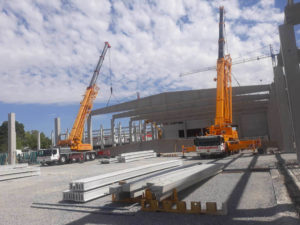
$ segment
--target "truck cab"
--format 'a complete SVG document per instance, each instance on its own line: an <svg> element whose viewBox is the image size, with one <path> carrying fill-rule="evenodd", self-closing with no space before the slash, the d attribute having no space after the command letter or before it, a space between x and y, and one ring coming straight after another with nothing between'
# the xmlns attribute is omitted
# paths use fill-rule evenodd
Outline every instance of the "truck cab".
<svg viewBox="0 0 300 225"><path fill-rule="evenodd" d="M47 149L39 150L37 156L37 161L43 165L46 164L52 164L54 162L58 162L60 157L59 149L57 148L50 148L52 149Z"/></svg>
<svg viewBox="0 0 300 225"><path fill-rule="evenodd" d="M225 146L224 139L222 135L211 135L207 136L200 136L195 138L194 140L194 144L196 147L196 151L200 156L217 155L221 155L225 154Z"/></svg>

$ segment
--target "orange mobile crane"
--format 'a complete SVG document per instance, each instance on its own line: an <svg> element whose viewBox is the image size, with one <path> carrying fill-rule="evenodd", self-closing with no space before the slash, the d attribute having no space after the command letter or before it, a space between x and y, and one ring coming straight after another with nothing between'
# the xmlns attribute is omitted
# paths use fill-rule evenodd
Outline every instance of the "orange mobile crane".
<svg viewBox="0 0 300 225"><path fill-rule="evenodd" d="M99 88L96 84L97 79L107 51L111 46L107 41L105 44L103 50L98 62L90 83L85 92L84 98L80 103L80 107L76 118L74 122L73 127L69 136L66 140L60 140L57 145L57 146L51 149L44 150L39 152L39 160L42 164L46 163L49 164L57 161L63 163L70 161L81 161L86 160L95 159L96 153L93 149L92 145L87 143L82 143L82 139L84 130L84 125L87 117L90 113L92 108L94 99L95 99L98 93Z"/></svg>
<svg viewBox="0 0 300 225"><path fill-rule="evenodd" d="M105 45L102 52L92 78L89 85L86 90L83 100L81 101L79 111L73 125L73 127L70 134L68 139L66 140L61 140L58 144L58 146L69 146L71 150L76 151L83 151L92 150L92 146L90 144L86 144L82 143L82 139L84 128L84 126L86 119L90 112L92 108L94 99L95 99L98 93L99 88L96 84L102 64L103 64L104 58L109 47L110 48L111 47L109 43L105 41Z"/></svg>
<svg viewBox="0 0 300 225"><path fill-rule="evenodd" d="M195 151L202 156L207 155L223 155L236 152L242 149L255 149L261 146L260 139L254 140L239 140L238 134L236 130L232 125L232 95L231 72L232 61L230 55L224 55L224 47L225 43L224 36L224 6L219 8L220 13L218 53L217 68L217 72L216 105L216 110L215 123L208 128L208 132L203 136L195 137L193 147L183 147L183 151Z"/></svg>

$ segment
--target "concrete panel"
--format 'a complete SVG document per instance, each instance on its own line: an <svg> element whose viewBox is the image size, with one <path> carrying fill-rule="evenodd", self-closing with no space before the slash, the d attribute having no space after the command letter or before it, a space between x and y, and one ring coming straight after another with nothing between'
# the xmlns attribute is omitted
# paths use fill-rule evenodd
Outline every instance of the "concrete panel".
<svg viewBox="0 0 300 225"><path fill-rule="evenodd" d="M267 113L268 122L268 126L269 138L271 146L278 147L279 149L283 149L283 140L282 133L281 122L278 109L277 98L277 94L275 86L275 83L272 83L271 87L270 96L270 101Z"/></svg>
<svg viewBox="0 0 300 225"><path fill-rule="evenodd" d="M276 122L279 123L281 128L282 146L281 150L285 152L290 152L295 150L293 146L294 140L294 136L292 123L292 119L290 109L289 111L290 107L288 100L288 96L286 86L286 79L283 73L283 68L279 66L278 66L274 68L274 79L276 94L276 102L279 114L279 120Z"/></svg>
<svg viewBox="0 0 300 225"><path fill-rule="evenodd" d="M241 115L241 125L243 137L251 137L264 136L268 136L268 127L266 113L259 113L255 114L247 114Z"/></svg>
<svg viewBox="0 0 300 225"><path fill-rule="evenodd" d="M285 8L285 22L288 24L297 25L295 24L300 24L300 3L294 3L296 4L287 5Z"/></svg>
<svg viewBox="0 0 300 225"><path fill-rule="evenodd" d="M290 104L290 109L292 116L293 128L295 137L298 161L300 161L300 103L299 99L300 91L300 72L298 58L298 52L293 25L286 24L279 26L279 31L281 46L281 51L284 67L288 92L288 96Z"/></svg>

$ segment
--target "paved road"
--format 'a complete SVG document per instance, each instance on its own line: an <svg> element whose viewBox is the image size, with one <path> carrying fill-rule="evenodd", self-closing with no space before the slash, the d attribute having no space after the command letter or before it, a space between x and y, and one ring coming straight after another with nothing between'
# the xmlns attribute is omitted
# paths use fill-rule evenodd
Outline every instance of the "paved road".
<svg viewBox="0 0 300 225"><path fill-rule="evenodd" d="M254 156L248 152L218 160L210 159L203 160L187 159L184 164L199 162L205 163L215 161L226 164L225 171L180 193L179 197L188 202L193 201L201 201L203 205L207 201L215 201L219 204L226 201L228 205L228 215L224 216L194 215L162 213L148 213L139 211L137 206L112 204L109 196L92 201L85 204L68 204L60 202L62 198L62 191L68 189L68 183L73 180L119 170L148 163L170 160L170 158L162 158L150 159L123 164L110 164L102 165L97 161L89 162L82 164L74 164L41 168L42 176L2 182L0 184L0 224L28 224L32 225L39 224L68 224L72 225L79 224L131 224L160 224L165 225L172 224L240 224L244 225L257 224L300 224L291 201L283 196L276 196L276 192L285 195L283 180L279 177L274 181L268 168L275 168L277 160L274 155ZM296 154L282 154L282 159L296 159ZM121 207L121 209L112 211L112 207ZM48 209L35 208L31 206L41 206ZM251 170L257 167L261 170ZM98 207L106 207L105 210ZM278 199L283 200L278 203ZM40 205L32 204L39 203Z"/></svg>

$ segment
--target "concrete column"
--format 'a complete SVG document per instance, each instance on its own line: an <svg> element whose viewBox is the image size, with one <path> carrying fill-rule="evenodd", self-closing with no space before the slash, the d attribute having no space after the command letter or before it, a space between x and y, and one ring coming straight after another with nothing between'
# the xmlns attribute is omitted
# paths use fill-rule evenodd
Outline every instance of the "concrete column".
<svg viewBox="0 0 300 225"><path fill-rule="evenodd" d="M89 115L87 121L87 131L88 143L90 143L93 147L93 140L92 125L92 117L93 116Z"/></svg>
<svg viewBox="0 0 300 225"><path fill-rule="evenodd" d="M298 54L298 49L296 43L295 35L294 30L294 26L289 24L285 24L280 26L279 27L279 31L281 47L281 53L283 61L286 78L286 84L291 116L292 118L292 126L294 134L294 140L293 147L295 147L297 154L298 161L300 161L300 103L299 99L300 91L299 86L300 88L300 72Z"/></svg>
<svg viewBox="0 0 300 225"><path fill-rule="evenodd" d="M187 121L184 121L184 137L186 140L187 136Z"/></svg>
<svg viewBox="0 0 300 225"><path fill-rule="evenodd" d="M281 150L285 152L290 152L294 150L295 151L293 148L294 139L292 120L290 109L290 105L288 99L288 95L286 85L286 77L284 76L283 69L281 66L276 66L278 67L274 67L274 82L276 94L276 101L279 114L279 119L276 123L280 123L281 130L282 146Z"/></svg>
<svg viewBox="0 0 300 225"><path fill-rule="evenodd" d="M8 118L8 164L13 165L15 164L15 160L16 146L16 137L15 120L15 113L9 113Z"/></svg>
<svg viewBox="0 0 300 225"><path fill-rule="evenodd" d="M113 117L111 120L111 134L112 142L112 146L116 146L115 139L115 122L114 124L115 119Z"/></svg>
<svg viewBox="0 0 300 225"><path fill-rule="evenodd" d="M142 121L139 121L139 142L142 142L142 134L143 136L142 131Z"/></svg>
<svg viewBox="0 0 300 225"><path fill-rule="evenodd" d="M132 125L133 121L130 119L129 124L129 142L132 143L133 142L132 129Z"/></svg>
<svg viewBox="0 0 300 225"><path fill-rule="evenodd" d="M151 122L151 129L152 139L153 141L155 137L154 130L154 126Z"/></svg>
<svg viewBox="0 0 300 225"><path fill-rule="evenodd" d="M55 139L53 129L51 132L51 145L52 147L55 146Z"/></svg>
<svg viewBox="0 0 300 225"><path fill-rule="evenodd" d="M159 139L158 136L158 130L156 126L154 130L155 135L155 139L158 140Z"/></svg>
<svg viewBox="0 0 300 225"><path fill-rule="evenodd" d="M40 134L39 130L37 133L37 150L40 150L41 148Z"/></svg>
<svg viewBox="0 0 300 225"><path fill-rule="evenodd" d="M66 139L69 139L69 128L67 128L66 133Z"/></svg>
<svg viewBox="0 0 300 225"><path fill-rule="evenodd" d="M268 126L269 140L274 147L276 143L279 149L284 149L283 142L282 133L281 122L282 124L279 114L277 100L277 95L275 85L276 84L272 82L270 92L270 97L268 109L267 114L268 121Z"/></svg>
<svg viewBox="0 0 300 225"><path fill-rule="evenodd" d="M55 137L55 146L57 145L60 139L61 129L60 118L58 117L56 118L55 119L55 125L54 123L55 127L54 125L55 129L54 133Z"/></svg>
<svg viewBox="0 0 300 225"><path fill-rule="evenodd" d="M143 127L143 131L144 141L148 141L146 140L147 132L147 125L145 121L144 120Z"/></svg>
<svg viewBox="0 0 300 225"><path fill-rule="evenodd" d="M104 133L103 126L101 123L100 130L100 141L101 149L104 149Z"/></svg>
<svg viewBox="0 0 300 225"><path fill-rule="evenodd" d="M122 131L121 122L119 122L118 125L118 144L121 145L122 145Z"/></svg>
<svg viewBox="0 0 300 225"><path fill-rule="evenodd" d="M134 142L135 142L139 141L137 139L137 129L135 123L134 126Z"/></svg>

